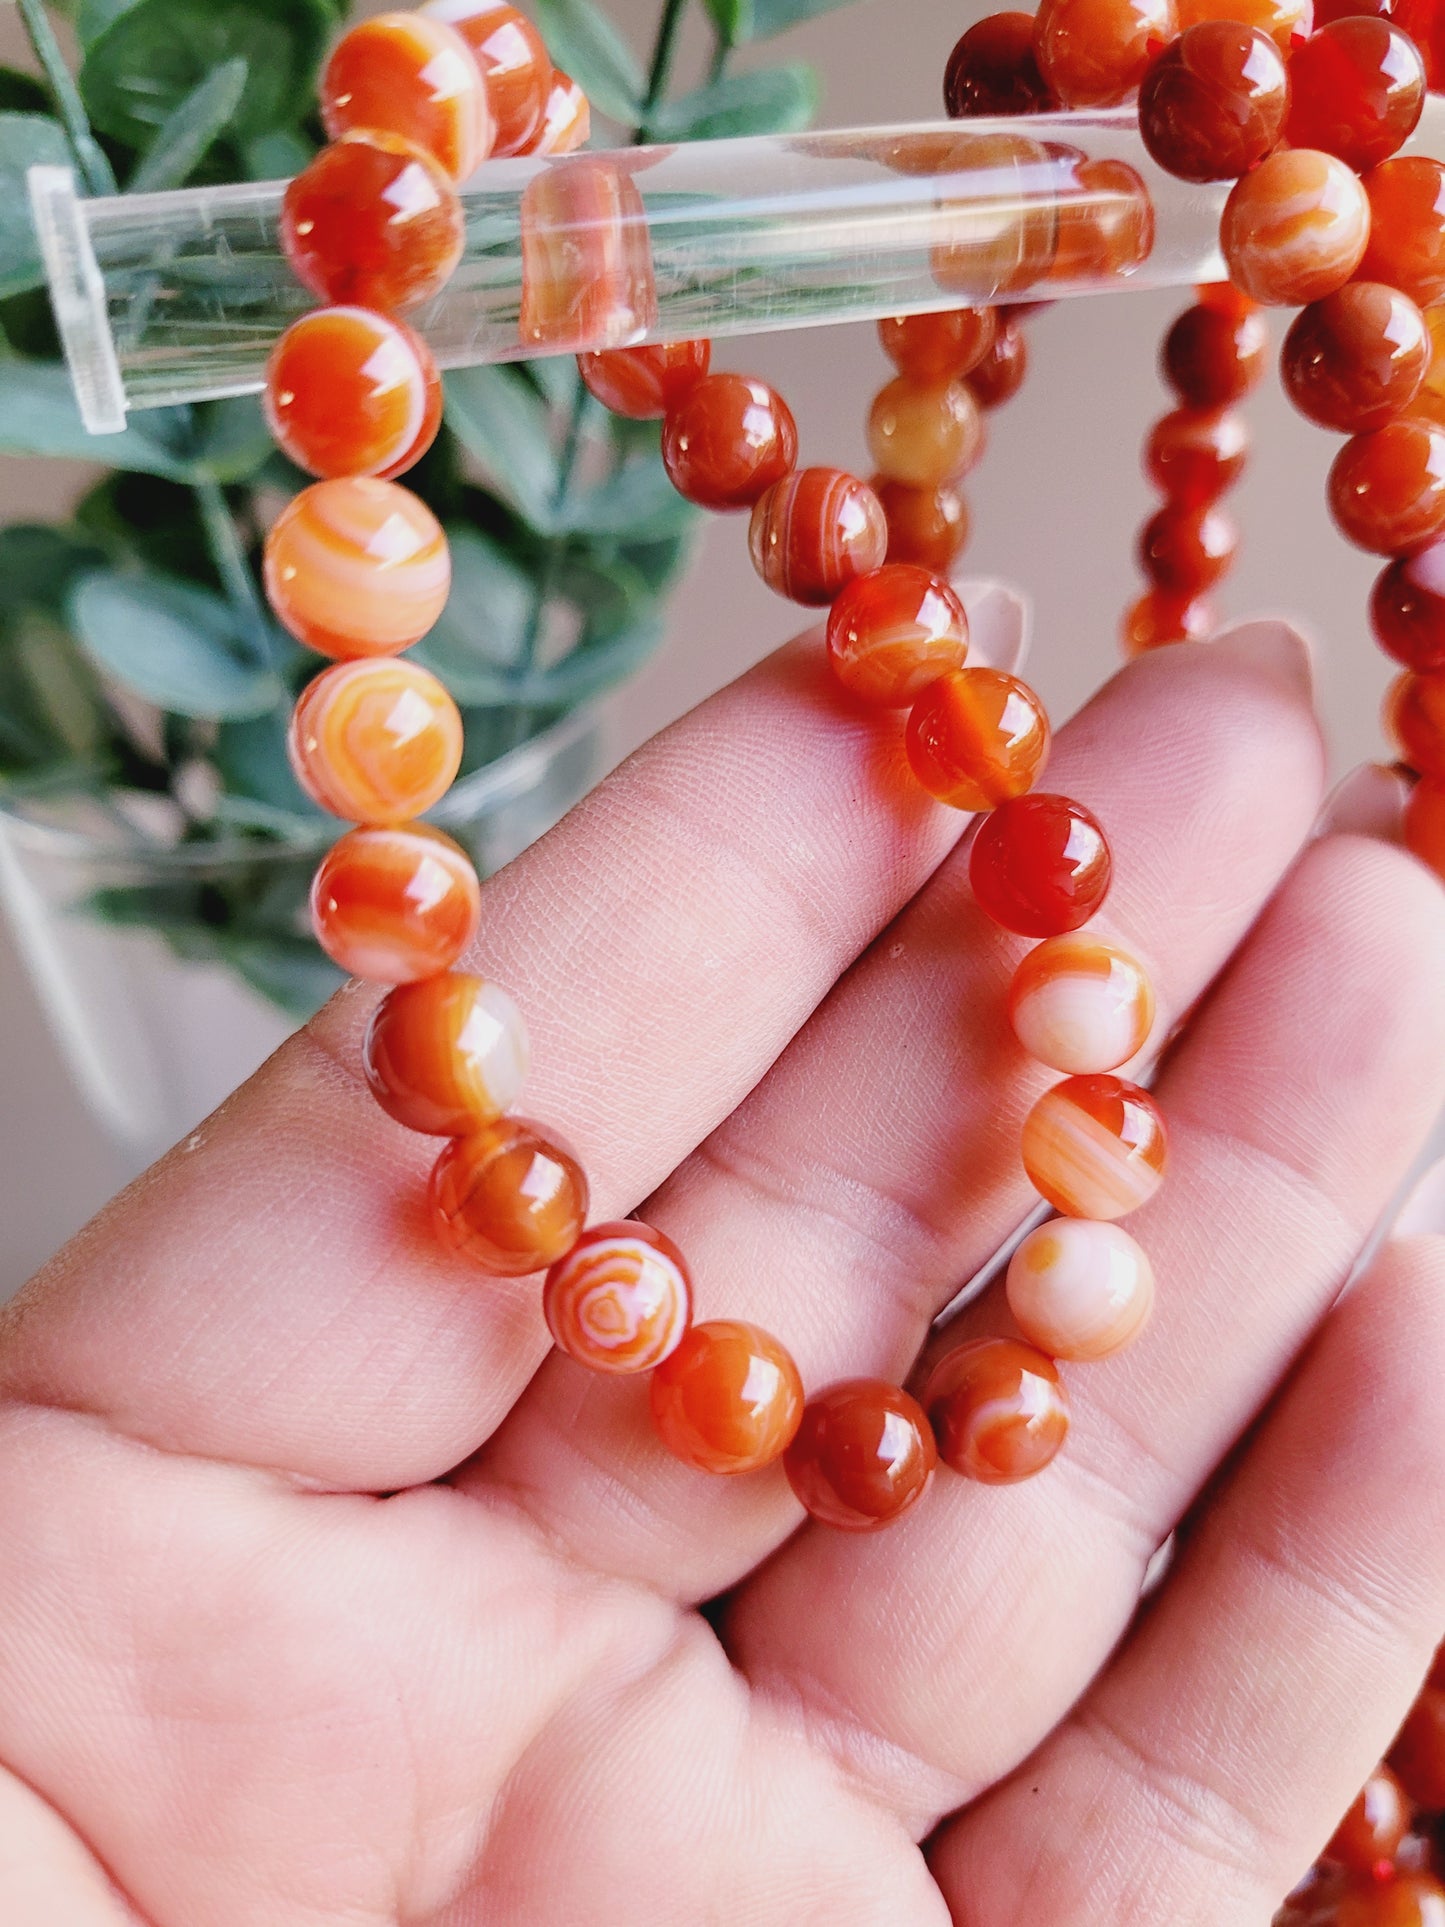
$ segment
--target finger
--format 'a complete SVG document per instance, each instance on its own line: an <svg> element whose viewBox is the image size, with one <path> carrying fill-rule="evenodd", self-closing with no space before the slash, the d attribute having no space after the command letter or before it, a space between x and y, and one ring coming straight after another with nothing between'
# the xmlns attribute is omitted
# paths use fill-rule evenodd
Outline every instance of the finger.
<svg viewBox="0 0 1445 1927"><path fill-rule="evenodd" d="M1152 1325L1125 1354L1066 1373L1074 1420L1064 1454L1041 1476L1021 1486L990 1488L942 1473L923 1507L883 1540L851 1545L824 1531L805 1533L739 1597L730 1634L743 1669L771 1695L811 1709L843 1757L871 1760L878 1795L906 1810L920 1832L1015 1767L1043 1738L1104 1662L1133 1615L1147 1561L1268 1398L1334 1299L1445 1099L1445 1015L1437 989L1445 935L1445 894L1403 853L1355 838L1331 838L1308 849L1168 1065L1159 1087L1172 1135L1169 1182L1129 1223L1154 1263L1159 1289ZM1004 1329L996 1289L949 1336Z"/></svg>
<svg viewBox="0 0 1445 1927"><path fill-rule="evenodd" d="M648 1205L645 1215L679 1242L696 1272L700 1315L748 1318L779 1334L813 1387L863 1371L903 1376L934 1313L1013 1228L1033 1201L1017 1153L1022 1114L1049 1076L1014 1044L1004 1015L1007 977L1024 944L999 932L973 905L961 852L877 942L749 1101ZM1302 643L1274 624L1232 641L1157 653L1127 668L1060 736L1047 781L1095 808L1114 843L1115 884L1100 925L1148 960L1161 999L1160 1029L1193 1000L1247 928L1308 829L1318 803L1319 755ZM740 1480L713 1480L671 1461L652 1435L645 1384L596 1378L561 1356L551 1361L465 1480L468 1490L515 1493L580 1556L695 1599L732 1585L796 1526L800 1514L779 1470Z"/></svg>
<svg viewBox="0 0 1445 1927"><path fill-rule="evenodd" d="M8 1927L129 1927L143 1927L140 1917L118 1894L102 1868L53 1807L17 1777L0 1769L0 1916Z"/></svg>
<svg viewBox="0 0 1445 1927"><path fill-rule="evenodd" d="M455 1463L499 1421L547 1348L536 1279L497 1280L438 1247L425 1216L425 1176L441 1142L407 1133L380 1113L359 1079L359 1043L375 990L352 985L187 1141L82 1232L9 1312L0 1349L0 1392L100 1413L124 1431L168 1448L273 1466L322 1483L380 1489L426 1480ZM848 962L926 877L962 829L962 820L897 779L900 737L833 693L814 636L786 649L639 752L551 834L486 886L477 966L515 992L532 1032L534 1068L525 1107L579 1151L593 1181L595 1216L631 1209L749 1090Z"/></svg>
<svg viewBox="0 0 1445 1927"><path fill-rule="evenodd" d="M1093 1691L1020 1773L950 1826L934 1848L934 1867L959 1924L996 1927L1026 1919L1064 1919L1074 1927L1181 1927L1252 1927L1267 1919L1325 1844L1407 1712L1445 1625L1445 1441L1439 1422L1438 1383L1445 1366L1445 1237L1392 1246L1331 1319L1275 1412L1181 1554L1157 1604Z"/></svg>

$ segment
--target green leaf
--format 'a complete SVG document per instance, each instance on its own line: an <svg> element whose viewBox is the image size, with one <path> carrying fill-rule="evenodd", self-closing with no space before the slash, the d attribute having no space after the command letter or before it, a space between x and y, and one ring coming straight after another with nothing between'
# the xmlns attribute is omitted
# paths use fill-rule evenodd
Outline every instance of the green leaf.
<svg viewBox="0 0 1445 1927"><path fill-rule="evenodd" d="M150 474L183 480L188 471L184 451L188 429L185 411L173 409L148 410L132 418L132 424L116 435L90 436L81 423L67 372L62 365L24 361L0 362L0 453L59 456L111 463Z"/></svg>
<svg viewBox="0 0 1445 1927"><path fill-rule="evenodd" d="M0 67L0 111L27 114L48 114L50 106L49 96L40 81L31 75L9 67Z"/></svg>
<svg viewBox="0 0 1445 1927"><path fill-rule="evenodd" d="M660 595L682 572L692 559L703 525L703 520L699 515L680 533L658 541L623 542L618 545L617 557L638 572L654 595Z"/></svg>
<svg viewBox="0 0 1445 1927"><path fill-rule="evenodd" d="M528 703L569 708L598 695L632 675L660 646L664 632L663 617L651 608L630 625L585 648L577 648L550 669L534 672L516 686L516 700Z"/></svg>
<svg viewBox="0 0 1445 1927"><path fill-rule="evenodd" d="M627 463L612 476L588 490L570 504L561 519L563 527L574 533L596 536L609 535L638 540L671 536L692 525L698 513L675 492L658 457L652 456Z"/></svg>
<svg viewBox="0 0 1445 1927"><path fill-rule="evenodd" d="M722 138L741 135L790 132L807 127L817 107L818 91L814 72L804 64L792 64L731 75L660 106L648 120L649 135L660 141Z"/></svg>
<svg viewBox="0 0 1445 1927"><path fill-rule="evenodd" d="M259 181L287 179L302 171L315 155L315 145L296 129L282 128L260 136L245 145L242 158L248 178Z"/></svg>
<svg viewBox="0 0 1445 1927"><path fill-rule="evenodd" d="M80 79L83 99L96 128L134 147L148 150L159 128L216 69L235 58L246 62L249 79L231 121L237 140L248 140L298 117L307 105L322 52L335 26L328 0L137 0L106 27L88 48Z"/></svg>
<svg viewBox="0 0 1445 1927"><path fill-rule="evenodd" d="M230 608L221 598L192 584L157 574L131 575L108 569L87 575L78 582L68 600L71 623L92 661L142 697L183 716L210 718L256 715L281 701L284 691L274 672L246 659Z"/></svg>
<svg viewBox="0 0 1445 1927"><path fill-rule="evenodd" d="M35 609L25 612L16 623L12 643L17 663L26 677L35 702L55 735L72 757L94 764L106 732L102 704L94 672L81 656L68 632L52 617Z"/></svg>
<svg viewBox="0 0 1445 1927"><path fill-rule="evenodd" d="M36 163L69 167L72 157L66 137L58 122L47 116L28 113L0 112L0 296L9 296L39 285L45 277L30 214L25 177L28 168Z"/></svg>
<svg viewBox="0 0 1445 1927"><path fill-rule="evenodd" d="M88 50L118 18L136 4L136 0L79 0L74 19L76 34L83 50Z"/></svg>
<svg viewBox="0 0 1445 1927"><path fill-rule="evenodd" d="M0 620L12 612L29 606L58 612L72 581L81 573L91 571L103 564L106 557L95 545L58 529L36 524L13 524L0 530Z"/></svg>
<svg viewBox="0 0 1445 1927"><path fill-rule="evenodd" d="M263 714L220 722L211 758L233 800L245 799L293 822L309 821L313 830L326 816L298 786L287 755L285 717L278 708Z"/></svg>
<svg viewBox="0 0 1445 1927"><path fill-rule="evenodd" d="M248 77L248 64L242 57L228 60L199 82L165 119L127 184L127 193L141 193L176 188L182 185L231 121L241 101Z"/></svg>
<svg viewBox="0 0 1445 1927"><path fill-rule="evenodd" d="M440 677L459 702L485 704L509 700L536 604L537 587L533 578L494 539L462 523L447 526L453 573L451 595L440 619L410 654Z"/></svg>
<svg viewBox="0 0 1445 1927"><path fill-rule="evenodd" d="M707 7L721 36L729 46L774 36L817 16L850 4L852 0L706 0Z"/></svg>
<svg viewBox="0 0 1445 1927"><path fill-rule="evenodd" d="M588 0L537 0L537 16L544 40L556 64L583 87L593 104L603 113L629 127L638 124L645 87L643 72L633 52L607 15Z"/></svg>
<svg viewBox="0 0 1445 1927"><path fill-rule="evenodd" d="M545 403L524 377L509 367L490 365L450 372L445 378L447 422L469 451L482 462L495 489L534 528L545 531L553 525L559 473L551 441L551 419Z"/></svg>
<svg viewBox="0 0 1445 1927"><path fill-rule="evenodd" d="M559 412L570 409L574 404L579 378L575 355L537 357L517 365L520 371L537 389L549 406Z"/></svg>
<svg viewBox="0 0 1445 1927"><path fill-rule="evenodd" d="M193 450L188 471L196 478L210 478L223 484L251 480L272 455L274 446L257 397L245 396L201 404L196 407Z"/></svg>
<svg viewBox="0 0 1445 1927"><path fill-rule="evenodd" d="M346 980L343 972L307 937L253 936L223 932L216 939L217 954L260 994L300 1021L308 1020Z"/></svg>

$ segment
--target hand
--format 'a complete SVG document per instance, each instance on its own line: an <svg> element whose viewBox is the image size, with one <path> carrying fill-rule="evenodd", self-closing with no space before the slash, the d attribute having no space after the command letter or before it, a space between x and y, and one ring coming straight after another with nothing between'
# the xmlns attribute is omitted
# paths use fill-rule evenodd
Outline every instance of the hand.
<svg viewBox="0 0 1445 1927"><path fill-rule="evenodd" d="M1031 1484L988 1489L942 1470L920 1508L871 1538L805 1526L780 1472L714 1481L670 1461L650 1433L644 1383L599 1380L547 1350L537 1280L493 1281L434 1245L421 1202L436 1144L391 1125L358 1081L358 1040L375 992L354 986L72 1244L8 1311L0 1354L0 1918L14 1927L699 1927L936 1927L1259 1927L1321 1846L1403 1716L1445 1625L1445 1237L1394 1242L1336 1310L1334 1300L1445 1096L1445 893L1384 841L1333 835L1306 847L1322 776L1302 645L1277 624L1218 641L1163 650L1121 673L1060 736L1047 782L1094 807L1114 840L1117 884L1101 920L1151 964L1165 1029L1195 1011L1161 1081L1174 1138L1170 1182L1135 1220L1161 1285L1153 1326L1127 1355L1068 1371L1075 1423L1062 1457ZM594 1218L640 1210L689 1253L704 1316L745 1316L778 1333L815 1389L846 1374L907 1374L936 1312L1028 1210L1018 1125L1047 1076L1011 1043L1002 993L1018 952L971 905L957 817L902 781L896 726L856 714L826 686L815 636L784 651L645 749L487 890L481 964L519 997L535 1040L527 1109L572 1141L594 1179ZM1182 1519L1181 1554L1146 1614L1136 1611L1149 1558ZM964 1329L1000 1328L996 1291L965 1314Z"/></svg>

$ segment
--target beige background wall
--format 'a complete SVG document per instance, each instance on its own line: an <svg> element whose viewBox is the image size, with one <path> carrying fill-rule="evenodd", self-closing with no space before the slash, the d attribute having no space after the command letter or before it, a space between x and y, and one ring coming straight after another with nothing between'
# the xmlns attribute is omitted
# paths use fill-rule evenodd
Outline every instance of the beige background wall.
<svg viewBox="0 0 1445 1927"><path fill-rule="evenodd" d="M1057 718L1067 714L1116 662L1118 613L1135 592L1130 545L1151 499L1137 472L1140 437L1164 404L1153 370L1158 335L1182 297L1138 295L1063 304L1032 323L1033 370L1023 396L997 418L991 448L970 489L976 517L968 566L1022 583L1035 599L1037 630L1032 671ZM1258 449L1234 502L1247 533L1243 555L1221 603L1223 613L1293 611L1317 640L1321 697L1337 768L1381 753L1377 709L1387 667L1368 639L1362 608L1375 565L1333 535L1321 499L1331 440L1291 415L1272 384L1249 405ZM67 1082L12 951L0 936L0 1020L5 1070L0 1086L0 1289L17 1282L112 1190L123 1172ZM695 574L675 600L668 644L614 721L619 752L739 672L798 626L796 614L756 583L736 519L711 524ZM779 53L815 62L824 78L823 124L844 125L936 115L942 66L955 37L984 6L961 11L941 0L864 0L773 43ZM862 414L886 370L870 328L853 327L723 344L719 361L765 375L782 386L800 419L805 459L862 464ZM0 520L59 509L78 478L65 464L11 463L0 482ZM641 46L657 0L612 0L613 11ZM0 58L15 59L14 14L0 12Z"/></svg>

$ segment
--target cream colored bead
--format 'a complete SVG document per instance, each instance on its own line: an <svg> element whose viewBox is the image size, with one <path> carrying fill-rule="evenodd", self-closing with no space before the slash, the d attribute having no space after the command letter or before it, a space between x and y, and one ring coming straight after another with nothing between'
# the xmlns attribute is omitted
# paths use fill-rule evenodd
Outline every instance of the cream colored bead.
<svg viewBox="0 0 1445 1927"><path fill-rule="evenodd" d="M1092 1360L1106 1357L1131 1342L1146 1322L1153 1305L1155 1279L1146 1253L1128 1234L1112 1223L1063 1218L1045 1223L1022 1241L1008 1267L1006 1289L1010 1309L1024 1337L1052 1357L1073 1360Z"/></svg>
<svg viewBox="0 0 1445 1927"><path fill-rule="evenodd" d="M1111 1071L1137 1054L1147 1040L1154 1018L1154 998L1147 974L1137 960L1121 949L1084 932L1050 938L1028 953L1015 973L1009 996L1010 1017L1021 1045L1040 1061L1070 1074Z"/></svg>

